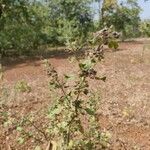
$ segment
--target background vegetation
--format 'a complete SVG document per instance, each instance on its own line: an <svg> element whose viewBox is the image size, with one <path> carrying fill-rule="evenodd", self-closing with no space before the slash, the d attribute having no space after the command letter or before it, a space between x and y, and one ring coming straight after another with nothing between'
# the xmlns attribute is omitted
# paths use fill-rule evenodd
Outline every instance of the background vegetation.
<svg viewBox="0 0 150 150"><path fill-rule="evenodd" d="M79 45L84 42L87 38L89 33L99 30L104 26L108 26L113 25L116 30L122 33L122 39L143 36L150 36L149 29L149 21L141 21L139 15L141 10L138 4L137 0L126 0L122 2L115 0L111 1L107 0L102 1L100 0L43 0L39 1L25 0L1 0L0 3L0 50L3 55L7 55L10 51L18 55L25 54L29 54L33 50L37 49L40 45L47 45L47 44L52 46L57 45L63 45L72 46L73 43ZM94 1L99 2L100 10L99 20L94 20L94 11L91 6Z"/></svg>

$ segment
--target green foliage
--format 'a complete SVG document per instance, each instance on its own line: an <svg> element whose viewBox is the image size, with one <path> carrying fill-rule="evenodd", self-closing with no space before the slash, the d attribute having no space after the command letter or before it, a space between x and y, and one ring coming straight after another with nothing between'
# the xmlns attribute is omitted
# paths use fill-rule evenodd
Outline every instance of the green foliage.
<svg viewBox="0 0 150 150"><path fill-rule="evenodd" d="M122 32L122 37L123 39L131 37L135 37L139 36L139 29L140 19L139 14L141 10L136 0L131 0L133 1L126 0L128 1L123 1L119 4L116 4L115 7L106 7L109 9L105 9L105 14L104 12L103 20L101 21L105 21L102 23L109 26L112 25L113 25L116 31L117 30L118 32Z"/></svg>
<svg viewBox="0 0 150 150"><path fill-rule="evenodd" d="M44 45L48 45L52 46L59 45L67 46L67 49L72 50L80 50L84 47L90 32L95 31L100 27L96 21L94 27L93 11L91 7L92 0L45 0L41 1L37 0L32 1L28 0L1 0L0 3L0 52L3 55L9 55L16 54L14 55L31 54L32 50L36 50ZM141 10L138 5L137 0L127 0L122 2L114 0L104 0L102 4L102 8L100 12L100 19L102 27L106 25L109 26L113 25L116 31L122 32L123 39L131 37L136 37L140 36L139 28L140 20L139 14ZM146 35L149 36L148 30L147 23L142 23L141 25L142 35ZM117 48L117 45L112 42L109 45L110 47ZM100 0L96 0L100 4Z"/></svg>
<svg viewBox="0 0 150 150"><path fill-rule="evenodd" d="M110 41L108 45L109 47L109 48L113 49L117 49L119 46L117 42L115 41Z"/></svg>
<svg viewBox="0 0 150 150"><path fill-rule="evenodd" d="M36 146L34 150L42 150L40 146Z"/></svg>
<svg viewBox="0 0 150 150"><path fill-rule="evenodd" d="M90 5L91 1L83 0L82 1L78 0L63 0L65 1L59 0L44 1L16 0L12 0L4 1L6 0L1 0L0 3L0 50L3 55L8 55L9 52L21 55L22 54L28 54L32 50L36 49L40 46L45 44L56 45L54 44L60 45L64 45L71 46L73 41L78 43L75 45L81 44L85 40L88 33L93 24L92 19L92 15Z"/></svg>
<svg viewBox="0 0 150 150"><path fill-rule="evenodd" d="M146 21L142 21L140 25L140 30L143 37L146 37L144 36L149 37L150 37L150 20L144 20Z"/></svg>
<svg viewBox="0 0 150 150"><path fill-rule="evenodd" d="M31 88L26 81L22 80L20 81L18 81L15 86L15 89L19 92L30 92L31 90Z"/></svg>
<svg viewBox="0 0 150 150"><path fill-rule="evenodd" d="M32 3L28 1L23 1L21 0L17 1L13 1L9 0L7 1L2 1L1 3L2 11L0 19L0 23L1 27L0 32L0 49L2 53L3 54L7 55L7 50L16 51L18 55L19 54L27 53L28 51L37 48L39 44L40 45L44 44L46 39L45 38L46 34L44 33L47 23L45 20L48 15L47 11L47 7L42 5L41 3L36 2Z"/></svg>
<svg viewBox="0 0 150 150"><path fill-rule="evenodd" d="M90 11L90 7L89 5L91 1L85 0L51 0L50 2L49 0L50 17L51 23L52 21L51 27L58 30L56 30L58 37L58 41L59 43L63 43L70 47L72 44L72 42L76 42L79 44L81 44L86 38L87 34L90 29L90 28L92 25L92 16Z"/></svg>
<svg viewBox="0 0 150 150"><path fill-rule="evenodd" d="M6 102L7 99L9 95L10 90L9 92L9 90L5 85L1 84L0 85L0 105Z"/></svg>
<svg viewBox="0 0 150 150"><path fill-rule="evenodd" d="M3 74L2 65L0 63L0 81L4 80L3 79Z"/></svg>
<svg viewBox="0 0 150 150"><path fill-rule="evenodd" d="M4 103L5 103L8 97L10 92L8 87L6 86L3 81L3 68L2 68L2 64L0 64L0 107ZM1 63L1 60L0 60L0 63ZM1 58L0 58L1 59Z"/></svg>
<svg viewBox="0 0 150 150"><path fill-rule="evenodd" d="M112 26L109 28L105 28L102 30L95 33L94 33L96 37L96 41L94 38L94 41L93 41L95 45L99 43L104 43L104 45L108 45L109 48L113 49L117 49L119 46L117 40L120 36L120 34L116 32L113 32Z"/></svg>

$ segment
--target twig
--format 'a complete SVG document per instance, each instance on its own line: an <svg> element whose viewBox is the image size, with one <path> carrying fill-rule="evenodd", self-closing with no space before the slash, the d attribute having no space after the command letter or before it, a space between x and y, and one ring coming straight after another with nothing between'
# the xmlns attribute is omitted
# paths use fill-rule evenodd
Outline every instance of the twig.
<svg viewBox="0 0 150 150"><path fill-rule="evenodd" d="M40 133L44 136L44 138L48 141L47 135L44 133L46 132L44 132L40 129L33 123L29 120L28 120L31 125Z"/></svg>

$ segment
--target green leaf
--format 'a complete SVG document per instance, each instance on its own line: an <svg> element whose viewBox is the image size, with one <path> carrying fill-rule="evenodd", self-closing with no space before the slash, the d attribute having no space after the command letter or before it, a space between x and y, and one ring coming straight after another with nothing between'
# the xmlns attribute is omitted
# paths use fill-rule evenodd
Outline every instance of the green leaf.
<svg viewBox="0 0 150 150"><path fill-rule="evenodd" d="M106 77L105 76L103 77L95 77L96 80L101 80L105 82L106 81Z"/></svg>
<svg viewBox="0 0 150 150"><path fill-rule="evenodd" d="M13 121L9 120L5 122L4 123L4 127L7 127L13 123L11 122Z"/></svg>
<svg viewBox="0 0 150 150"><path fill-rule="evenodd" d="M65 79L69 79L70 77L70 76L65 74L65 76L64 74Z"/></svg>
<svg viewBox="0 0 150 150"><path fill-rule="evenodd" d="M70 140L68 147L70 149L72 149L74 144L73 140Z"/></svg>
<svg viewBox="0 0 150 150"><path fill-rule="evenodd" d="M96 61L94 58L92 59L91 60L92 63L96 63Z"/></svg>
<svg viewBox="0 0 150 150"><path fill-rule="evenodd" d="M61 128L66 128L68 124L69 123L65 121L61 123Z"/></svg>
<svg viewBox="0 0 150 150"><path fill-rule="evenodd" d="M94 111L92 109L88 108L86 108L85 111L90 115L95 115Z"/></svg>
<svg viewBox="0 0 150 150"><path fill-rule="evenodd" d="M79 63L79 67L84 70L85 66L85 64L81 63Z"/></svg>
<svg viewBox="0 0 150 150"><path fill-rule="evenodd" d="M114 49L117 49L119 46L117 42L115 42L114 45Z"/></svg>
<svg viewBox="0 0 150 150"><path fill-rule="evenodd" d="M94 66L95 62L94 60L89 59L87 60L86 60L83 62L79 64L79 67L83 70L88 70L92 68Z"/></svg>
<svg viewBox="0 0 150 150"><path fill-rule="evenodd" d="M41 150L41 147L40 146L36 146L34 150Z"/></svg>
<svg viewBox="0 0 150 150"><path fill-rule="evenodd" d="M89 91L88 89L84 89L83 93L86 95L90 92Z"/></svg>
<svg viewBox="0 0 150 150"><path fill-rule="evenodd" d="M93 143L90 141L89 140L86 144L86 146L89 150L93 148Z"/></svg>
<svg viewBox="0 0 150 150"><path fill-rule="evenodd" d="M61 113L63 108L61 106L57 106L57 107L51 110L50 111L48 115L49 118L54 117L52 116L57 115Z"/></svg>
<svg viewBox="0 0 150 150"><path fill-rule="evenodd" d="M24 138L20 137L17 139L17 140L19 144L23 144L24 142Z"/></svg>
<svg viewBox="0 0 150 150"><path fill-rule="evenodd" d="M53 114L58 114L63 110L61 109L63 108L60 107L56 108L53 112Z"/></svg>
<svg viewBox="0 0 150 150"><path fill-rule="evenodd" d="M65 74L64 76L66 80L74 80L75 78L75 76L73 75L67 75Z"/></svg>
<svg viewBox="0 0 150 150"><path fill-rule="evenodd" d="M119 46L117 41L110 41L108 45L109 48L113 49L117 49Z"/></svg>
<svg viewBox="0 0 150 150"><path fill-rule="evenodd" d="M17 127L16 130L20 132L24 129L21 127Z"/></svg>

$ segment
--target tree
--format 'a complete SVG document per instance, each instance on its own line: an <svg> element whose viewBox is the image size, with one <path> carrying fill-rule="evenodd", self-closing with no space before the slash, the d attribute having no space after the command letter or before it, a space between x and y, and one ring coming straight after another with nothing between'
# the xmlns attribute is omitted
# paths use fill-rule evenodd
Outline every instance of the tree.
<svg viewBox="0 0 150 150"><path fill-rule="evenodd" d="M91 1L85 0L51 0L50 2L49 0L50 18L50 22L52 22L51 27L55 29L53 30L57 30L58 40L61 43L73 42L77 40L80 41L84 41L90 28L92 25L92 16L90 10L90 5Z"/></svg>
<svg viewBox="0 0 150 150"><path fill-rule="evenodd" d="M117 4L117 1L114 1L111 3L102 2L105 4L102 9L104 9L103 15L102 24L109 26L113 25L117 31L122 32L123 34L123 40L126 37L133 36L137 36L135 35L130 35L130 33L137 33L135 32L136 30L137 32L140 21L140 19L139 14L141 10L138 4L137 0L126 0L128 1L123 1L119 4Z"/></svg>
<svg viewBox="0 0 150 150"><path fill-rule="evenodd" d="M98 2L99 8L99 22L104 22L104 18L107 17L104 15L106 15L108 11L113 10L115 7L116 9L117 4L117 0L95 0L95 2ZM101 26L101 23L100 24Z"/></svg>
<svg viewBox="0 0 150 150"><path fill-rule="evenodd" d="M117 4L117 0L103 0L102 8L101 13L101 17L102 21L105 21L106 16L107 18L107 13L112 11L116 8Z"/></svg>
<svg viewBox="0 0 150 150"><path fill-rule="evenodd" d="M26 53L31 51L31 49L37 49L39 45L48 44L59 44L63 45L68 43L77 42L77 45L81 43L85 40L88 33L93 24L91 10L90 6L91 0L51 0L47 1L47 0L42 1L34 0L35 1L27 0L0 0L0 49L2 53L6 55L7 50L12 50L20 54Z"/></svg>
<svg viewBox="0 0 150 150"><path fill-rule="evenodd" d="M6 56L7 50L12 50L16 52L14 53L20 54L29 52L32 49L36 49L38 45L40 45L46 41L45 39L46 37L45 30L47 23L46 21L48 17L48 14L46 6L39 2L33 2L26 0L1 0L0 3L1 12L0 23L1 28L0 29L0 49L2 54Z"/></svg>
<svg viewBox="0 0 150 150"><path fill-rule="evenodd" d="M150 37L150 20L145 20L141 22L140 25L140 31L143 37L146 37L144 36L149 37Z"/></svg>

